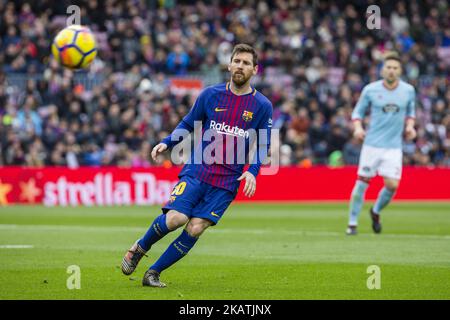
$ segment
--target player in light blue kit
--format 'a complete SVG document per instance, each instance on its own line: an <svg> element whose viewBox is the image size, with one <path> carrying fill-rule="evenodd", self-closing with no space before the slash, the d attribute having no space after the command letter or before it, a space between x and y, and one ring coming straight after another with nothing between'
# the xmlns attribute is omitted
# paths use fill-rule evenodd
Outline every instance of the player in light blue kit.
<svg viewBox="0 0 450 320"><path fill-rule="evenodd" d="M414 87L400 79L402 68L398 54L393 52L386 55L384 59L383 67L381 72L383 79L371 83L364 87L352 115L354 123L354 137L364 141L359 161L358 178L351 194L349 223L346 233L350 235L357 235L358 218L364 201L364 196L371 178L378 174L384 178L384 186L379 193L375 205L369 210L372 221L372 228L375 233L381 233L380 213L382 209L386 207L393 197L399 184L402 168L402 145L403 131L407 140L416 138L416 132L414 128L415 120L415 91ZM362 119L370 106L370 121L367 134L362 125Z"/></svg>

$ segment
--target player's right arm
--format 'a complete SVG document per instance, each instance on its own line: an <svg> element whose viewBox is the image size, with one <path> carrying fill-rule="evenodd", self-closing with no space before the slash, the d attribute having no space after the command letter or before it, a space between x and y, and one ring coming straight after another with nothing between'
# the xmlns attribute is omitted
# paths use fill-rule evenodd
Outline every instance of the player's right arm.
<svg viewBox="0 0 450 320"><path fill-rule="evenodd" d="M186 136L194 130L195 121L203 121L205 116L205 110L207 90L204 90L199 96L196 100L190 111L182 120L177 126L171 134L165 138L157 145L153 149L151 153L152 159L156 161L157 155L163 152L168 149L173 147L182 141L185 136Z"/></svg>
<svg viewBox="0 0 450 320"><path fill-rule="evenodd" d="M353 136L357 139L361 141L363 141L366 133L362 125L362 121L359 119L355 119L357 120L353 120L354 128Z"/></svg>
<svg viewBox="0 0 450 320"><path fill-rule="evenodd" d="M354 129L353 136L359 140L362 141L364 140L366 132L365 131L362 124L362 120L363 120L367 109L369 106L370 102L369 97L367 91L367 85L363 90L355 107L352 114L352 120L354 125Z"/></svg>

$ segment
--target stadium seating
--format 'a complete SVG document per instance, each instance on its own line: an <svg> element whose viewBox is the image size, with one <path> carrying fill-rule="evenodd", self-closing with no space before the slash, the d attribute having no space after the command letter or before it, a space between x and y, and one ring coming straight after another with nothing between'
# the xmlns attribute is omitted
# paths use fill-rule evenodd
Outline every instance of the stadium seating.
<svg viewBox="0 0 450 320"><path fill-rule="evenodd" d="M249 42L258 49L261 69L253 84L274 102L274 127L281 130L281 165L309 166L315 164L356 164L361 145L352 140L350 115L363 85L378 78L381 54L387 49L395 49L402 53L405 79L415 86L417 93L417 117L418 139L404 146L404 164L427 166L450 166L450 90L449 79L450 21L448 3L441 1L429 8L432 2L414 1L386 2L382 12L381 30L370 30L356 16L365 12L367 6L361 0L357 6L339 1L320 1L314 6L305 1L258 1L256 7L250 1L242 6L233 1L190 4L186 1L161 1L161 7L145 7L145 2L85 1L80 22L95 31L100 54L88 72L72 72L60 69L50 56L50 40L64 25L67 15L62 1L37 2L31 5L24 1L0 2L0 165L22 165L31 166L60 165L65 166L116 165L130 167L156 165L149 160L148 149L170 132L190 107L198 91L181 90L173 85L173 79L193 79L201 82L203 86L227 80L226 68L233 43Z"/></svg>

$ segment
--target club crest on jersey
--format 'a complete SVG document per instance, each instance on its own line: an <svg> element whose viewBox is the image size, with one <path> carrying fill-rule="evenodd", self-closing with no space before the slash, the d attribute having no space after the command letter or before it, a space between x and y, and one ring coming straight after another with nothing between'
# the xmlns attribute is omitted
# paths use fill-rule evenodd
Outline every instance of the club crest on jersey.
<svg viewBox="0 0 450 320"><path fill-rule="evenodd" d="M244 111L242 115L243 120L247 122L251 121L253 117L253 112L252 112L245 110Z"/></svg>
<svg viewBox="0 0 450 320"><path fill-rule="evenodd" d="M399 112L400 109L398 105L394 104L386 104L382 109L384 113L395 113Z"/></svg>

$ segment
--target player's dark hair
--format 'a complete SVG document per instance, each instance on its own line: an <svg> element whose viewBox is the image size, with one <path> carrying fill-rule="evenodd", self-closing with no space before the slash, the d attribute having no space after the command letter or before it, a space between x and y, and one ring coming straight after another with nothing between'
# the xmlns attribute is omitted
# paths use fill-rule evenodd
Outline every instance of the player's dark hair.
<svg viewBox="0 0 450 320"><path fill-rule="evenodd" d="M392 52L388 52L388 53L384 55L383 61L384 63L390 60L394 60L399 62L401 65L401 60L399 54L397 52L393 51Z"/></svg>
<svg viewBox="0 0 450 320"><path fill-rule="evenodd" d="M254 48L247 44L241 43L234 46L231 56L230 61L232 61L234 56L239 53L251 53L253 57L253 66L256 66L258 63L258 57L256 52Z"/></svg>

